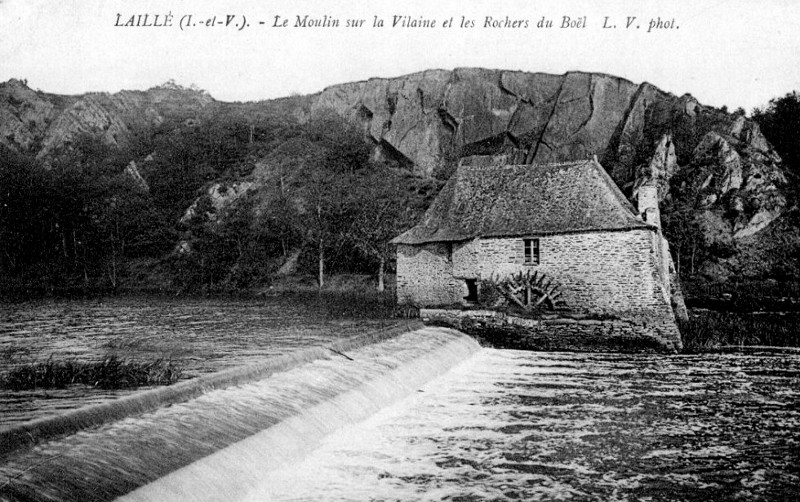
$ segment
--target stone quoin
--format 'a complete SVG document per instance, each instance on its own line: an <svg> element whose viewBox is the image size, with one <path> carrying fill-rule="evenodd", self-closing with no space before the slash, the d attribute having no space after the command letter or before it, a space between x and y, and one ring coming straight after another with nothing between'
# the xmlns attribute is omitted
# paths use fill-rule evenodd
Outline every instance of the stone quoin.
<svg viewBox="0 0 800 502"><path fill-rule="evenodd" d="M654 338L667 350L680 350L682 345L675 314L684 315L685 310L668 244L661 231L657 186L644 184L637 189L638 207L634 208L596 159L544 165L509 165L507 156L477 156L464 159L418 224L394 239L397 249L397 301L425 308L474 304L481 279L505 277L523 271L543 273L562 285L562 309L575 315L609 317L625 320L642 327L642 336Z"/></svg>

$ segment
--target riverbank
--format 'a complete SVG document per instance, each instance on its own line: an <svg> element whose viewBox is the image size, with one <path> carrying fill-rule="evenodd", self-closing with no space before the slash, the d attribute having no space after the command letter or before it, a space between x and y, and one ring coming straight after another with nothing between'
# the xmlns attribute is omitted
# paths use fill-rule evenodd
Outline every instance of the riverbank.
<svg viewBox="0 0 800 502"><path fill-rule="evenodd" d="M723 346L760 346L783 347L800 347L800 312L752 312L718 311L694 308L689 310L689 320L678 322L684 343L684 352L691 353L712 352Z"/></svg>
<svg viewBox="0 0 800 502"><path fill-rule="evenodd" d="M394 275L387 275L385 291L376 292L376 278L370 275L340 274L329 276L324 287L319 289L314 276L289 275L276 278L271 284L252 288L225 289L175 290L164 284L154 285L122 286L116 289L102 288L48 288L43 286L7 287L0 289L0 301L6 304L46 300L85 301L103 303L115 298L130 299L152 302L186 299L190 300L213 299L228 301L266 301L275 298L304 305L311 305L315 311L330 319L357 319L368 320L418 317L418 309L413 306L396 304ZM691 318L679 324L685 352L713 351L722 346L763 345L782 347L800 347L800 304L794 296L800 289L799 284L770 281L717 284L697 281L685 283L685 294Z"/></svg>
<svg viewBox="0 0 800 502"><path fill-rule="evenodd" d="M179 297L194 298L220 297L225 298L251 298L293 292L377 292L377 281L374 276L366 274L338 274L327 277L325 285L319 289L316 276L308 275L295 274L276 277L268 283L245 288L241 287L236 288L228 286L188 288L177 287L169 281L147 277L140 280L123 281L114 288L108 282L64 284L56 285L37 280L9 280L0 286L0 302L16 302L34 299L49 298L79 299L118 296ZM387 275L385 281L385 292L394 293L395 275Z"/></svg>

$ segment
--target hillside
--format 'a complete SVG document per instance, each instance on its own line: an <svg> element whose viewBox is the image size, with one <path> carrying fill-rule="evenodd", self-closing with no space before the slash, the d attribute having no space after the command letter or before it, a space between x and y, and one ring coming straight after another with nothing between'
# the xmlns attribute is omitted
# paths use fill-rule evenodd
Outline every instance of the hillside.
<svg viewBox="0 0 800 502"><path fill-rule="evenodd" d="M360 127L375 159L407 171L406 183L417 185L425 180L446 179L459 157L476 154L512 153L519 163L539 163L597 156L625 194L631 197L645 180L655 179L661 188L665 226L683 274L704 274L717 280L747 276L770 277L779 267L783 277L797 275L796 262L785 262L796 239L788 238L797 228L783 220L791 205L787 176L780 158L751 119L700 104L691 95L675 96L647 83L638 84L610 75L573 72L562 75L479 69L450 70L432 70L400 77L335 85L313 95L246 103L221 103L202 91L170 84L145 91L123 91L114 94L94 93L78 96L59 96L31 90L18 79L0 84L0 146L45 164L88 135L97 137L109 148L131 157L122 160L141 166L155 155L161 167L140 169L146 183L153 186L172 158L163 143L141 142L142 131L180 132L171 142L197 142L185 133L194 123L231 124L240 129L231 139L211 131L205 135L219 152L212 170L206 157L189 160L184 170L197 184L186 187L190 192L205 184L218 212L226 205L225 192L239 197L244 192L257 194L261 211L270 210L270 185L286 176L286 161L277 162L275 152L292 143L287 128L304 128L311 118L330 110ZM281 133L264 124L281 123Z"/></svg>

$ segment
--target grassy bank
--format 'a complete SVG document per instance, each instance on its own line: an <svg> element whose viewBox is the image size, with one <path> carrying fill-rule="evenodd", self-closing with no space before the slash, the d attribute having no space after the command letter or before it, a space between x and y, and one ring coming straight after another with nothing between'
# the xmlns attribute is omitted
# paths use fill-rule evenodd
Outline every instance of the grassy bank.
<svg viewBox="0 0 800 502"><path fill-rule="evenodd" d="M689 320L680 322L680 330L683 337L685 352L702 352L712 350L720 346L739 345L753 345L783 347L800 347L800 313L794 312L780 314L770 313L756 313L724 312L696 309L691 311Z"/></svg>

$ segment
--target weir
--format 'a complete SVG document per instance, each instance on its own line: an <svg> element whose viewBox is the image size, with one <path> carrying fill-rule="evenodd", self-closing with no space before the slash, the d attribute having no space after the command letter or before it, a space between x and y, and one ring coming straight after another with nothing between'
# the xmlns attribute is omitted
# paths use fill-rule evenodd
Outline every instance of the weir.
<svg viewBox="0 0 800 502"><path fill-rule="evenodd" d="M314 449L322 438L338 429L364 419L379 410L415 392L422 385L478 352L479 344L465 334L447 328L425 328L347 351L329 350L325 356L249 382L225 388L211 390L189 400L72 434L6 453L0 471L0 501L53 500L175 500L232 500L246 495L268 471L282 467Z"/></svg>

